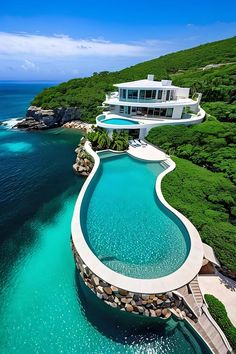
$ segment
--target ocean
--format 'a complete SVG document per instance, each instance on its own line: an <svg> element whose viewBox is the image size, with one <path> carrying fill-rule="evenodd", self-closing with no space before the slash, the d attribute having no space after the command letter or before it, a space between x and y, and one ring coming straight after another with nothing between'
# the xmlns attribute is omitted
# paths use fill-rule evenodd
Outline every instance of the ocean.
<svg viewBox="0 0 236 354"><path fill-rule="evenodd" d="M8 126L0 126L0 304L0 352L4 354L57 353L179 353L196 353L197 340L190 333L182 332L177 323L171 320L166 327L148 319L141 319L134 315L128 315L107 306L98 299L82 283L76 270L70 245L70 224L75 202L84 180L72 172L72 165L75 159L74 151L82 136L81 132L61 128L39 132L28 132L9 129L13 118L23 117L34 95L53 84L45 82L0 82L0 120L8 121Z"/></svg>

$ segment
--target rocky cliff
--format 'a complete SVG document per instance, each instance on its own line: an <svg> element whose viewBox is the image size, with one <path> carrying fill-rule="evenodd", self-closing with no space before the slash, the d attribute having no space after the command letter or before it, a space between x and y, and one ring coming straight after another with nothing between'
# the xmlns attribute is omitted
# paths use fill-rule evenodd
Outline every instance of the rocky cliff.
<svg viewBox="0 0 236 354"><path fill-rule="evenodd" d="M62 108L50 109L46 110L39 107L34 106L30 106L27 111L25 119L21 122L17 123L15 127L29 130L38 129L46 129L58 127L62 125L67 122L78 120L80 119L80 112L79 108L73 107L75 108Z"/></svg>

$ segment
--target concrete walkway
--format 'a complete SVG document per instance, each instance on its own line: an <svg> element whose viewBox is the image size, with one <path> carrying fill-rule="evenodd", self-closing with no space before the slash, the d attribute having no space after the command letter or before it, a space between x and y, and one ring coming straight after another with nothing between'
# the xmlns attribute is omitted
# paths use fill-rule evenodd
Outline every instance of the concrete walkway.
<svg viewBox="0 0 236 354"><path fill-rule="evenodd" d="M151 145L147 144L146 146L141 146L133 147L130 145L129 144L128 154L129 154L136 158L149 161L162 161L167 159L168 157L166 154L157 148L156 148Z"/></svg>
<svg viewBox="0 0 236 354"><path fill-rule="evenodd" d="M208 276L202 275L198 277L200 288L203 294L212 294L217 298L225 305L227 312L228 316L233 324L236 326L236 282L228 278L217 272L217 274Z"/></svg>

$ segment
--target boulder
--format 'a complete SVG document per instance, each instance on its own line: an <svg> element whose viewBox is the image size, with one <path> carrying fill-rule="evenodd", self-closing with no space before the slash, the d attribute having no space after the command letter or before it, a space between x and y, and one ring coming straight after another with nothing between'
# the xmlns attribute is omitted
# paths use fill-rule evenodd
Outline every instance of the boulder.
<svg viewBox="0 0 236 354"><path fill-rule="evenodd" d="M167 319L171 317L172 313L171 315L171 311L170 312L169 309L165 315L166 320Z"/></svg>
<svg viewBox="0 0 236 354"><path fill-rule="evenodd" d="M98 286L97 288L96 286L96 291L101 294L105 293L104 292L103 287L102 286Z"/></svg>
<svg viewBox="0 0 236 354"><path fill-rule="evenodd" d="M112 295L112 289L109 287L104 287L104 292L109 295Z"/></svg>
<svg viewBox="0 0 236 354"><path fill-rule="evenodd" d="M150 309L150 313L151 317L156 317L156 314L154 310L152 309Z"/></svg>
<svg viewBox="0 0 236 354"><path fill-rule="evenodd" d="M143 313L144 312L144 308L141 306L137 306L139 313Z"/></svg>
<svg viewBox="0 0 236 354"><path fill-rule="evenodd" d="M130 304L126 303L125 308L127 312L132 312L133 310L133 306Z"/></svg>
<svg viewBox="0 0 236 354"><path fill-rule="evenodd" d="M120 295L124 296L128 295L129 292L128 291L123 289L119 289L119 291Z"/></svg>
<svg viewBox="0 0 236 354"><path fill-rule="evenodd" d="M121 300L121 302L126 304L130 304L132 300L132 298L128 298L122 297Z"/></svg>
<svg viewBox="0 0 236 354"><path fill-rule="evenodd" d="M141 296L143 300L148 301L149 299L149 295L142 294L144 295Z"/></svg>
<svg viewBox="0 0 236 354"><path fill-rule="evenodd" d="M92 281L95 286L99 286L99 278L97 276L93 276L92 279Z"/></svg>
<svg viewBox="0 0 236 354"><path fill-rule="evenodd" d="M117 293L118 292L118 288L112 285L111 286L112 292Z"/></svg>
<svg viewBox="0 0 236 354"><path fill-rule="evenodd" d="M155 313L157 317L160 317L162 312L161 309L157 309L156 311L155 309Z"/></svg>
<svg viewBox="0 0 236 354"><path fill-rule="evenodd" d="M164 308L164 310L163 308L161 312L164 317L166 316L169 310L166 308Z"/></svg>

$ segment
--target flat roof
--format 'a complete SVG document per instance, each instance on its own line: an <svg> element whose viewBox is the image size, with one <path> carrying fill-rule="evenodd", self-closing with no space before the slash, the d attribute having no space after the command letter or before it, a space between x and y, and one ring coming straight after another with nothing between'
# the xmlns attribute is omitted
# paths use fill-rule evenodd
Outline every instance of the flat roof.
<svg viewBox="0 0 236 354"><path fill-rule="evenodd" d="M163 85L161 81L156 81L145 79L141 80L140 80L123 83L118 84L114 84L113 86L121 88L155 88L170 89L179 88L178 86L170 85Z"/></svg>

